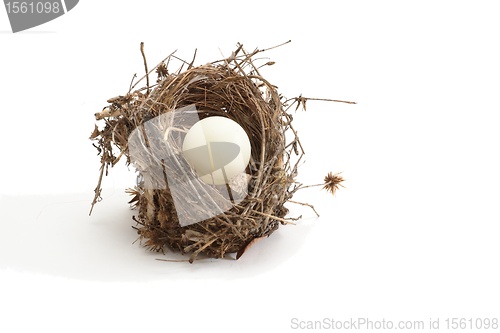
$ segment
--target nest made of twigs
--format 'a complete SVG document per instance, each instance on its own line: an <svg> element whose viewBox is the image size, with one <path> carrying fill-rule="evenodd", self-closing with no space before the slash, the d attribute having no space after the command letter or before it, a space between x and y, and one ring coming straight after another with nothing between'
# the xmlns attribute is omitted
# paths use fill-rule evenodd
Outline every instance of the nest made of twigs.
<svg viewBox="0 0 500 333"><path fill-rule="evenodd" d="M195 67L192 62L181 61L182 67L173 73L169 70L170 60L180 60L173 53L149 72L144 56L146 86L134 89L139 82L144 82L144 77L132 86L127 94L110 99L107 106L95 117L103 127L96 126L91 138L101 157L101 172L93 204L100 200L102 176L124 156L139 172L141 180L130 192L133 196L131 202L138 210L138 215L133 218L138 223L135 227L143 244L151 250L162 251L166 248L190 254L190 263L200 254L218 258L236 252L238 258L252 240L270 235L282 224L286 224L294 219L286 217L288 210L284 205L302 185L296 182L297 168L304 152L292 124L292 117L288 111L293 104L305 106L306 98L300 97L287 100L277 92L277 88L265 79L259 72L260 67L274 63L268 62L259 67L254 62L255 55L266 50L245 51L240 44L229 58ZM251 142L251 159L246 171L248 178L246 194L242 201L221 213L197 223L183 226L179 223L179 208L174 205L170 188L171 178L162 188L147 186L165 176L165 168L175 168L182 164L182 157L153 170L148 167L151 163L151 154L132 158L129 138L135 129L139 129L147 122L160 116L190 106L195 106L199 119L214 116L223 116L235 121L244 129ZM188 181L186 187L186 200L203 200L207 194L205 190L189 191L189 188L200 189L198 181ZM342 180L341 176L329 174L322 185L333 193ZM177 132L167 148L178 153L187 125ZM161 141L164 137L160 135L156 138L149 138L145 144L151 150L154 145L153 140ZM149 84L149 75L154 69L158 78L154 85ZM220 190L215 184L207 190L216 192ZM161 133L168 127L168 123L161 129ZM180 178L183 174L173 172Z"/></svg>

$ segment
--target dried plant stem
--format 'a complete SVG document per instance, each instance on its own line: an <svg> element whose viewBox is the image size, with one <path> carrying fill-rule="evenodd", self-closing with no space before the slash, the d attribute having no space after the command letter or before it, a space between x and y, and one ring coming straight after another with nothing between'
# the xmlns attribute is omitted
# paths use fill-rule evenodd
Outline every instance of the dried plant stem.
<svg viewBox="0 0 500 333"><path fill-rule="evenodd" d="M128 94L130 94L131 90L132 90L132 86L134 81L137 77L137 74L135 73L132 78L130 83L129 88Z"/></svg>
<svg viewBox="0 0 500 333"><path fill-rule="evenodd" d="M306 203L290 200L288 200L288 202L298 204L304 206L310 207L313 210L317 217L321 217L320 216L316 210L313 205Z"/></svg>
<svg viewBox="0 0 500 333"><path fill-rule="evenodd" d="M143 79L148 77L151 72L155 70L158 66L171 58L177 51L178 50L175 50L166 57L159 63L143 76L132 86L130 90L133 90ZM144 89L145 88L141 88L140 90Z"/></svg>
<svg viewBox="0 0 500 333"><path fill-rule="evenodd" d="M146 82L147 88L147 93L145 94L149 95L150 90L149 77L149 73L148 69L147 62L144 50L144 42L141 42L140 45L140 49L143 59L145 70L146 75L146 79L147 83Z"/></svg>
<svg viewBox="0 0 500 333"><path fill-rule="evenodd" d="M257 52L263 52L273 49L283 46L289 43L291 43L291 40L289 40L287 41L282 43L268 48L258 50Z"/></svg>
<svg viewBox="0 0 500 333"><path fill-rule="evenodd" d="M357 104L356 102L350 101L340 100L332 99L316 98L306 97L302 97L303 99L308 100L320 101L337 102L351 104Z"/></svg>
<svg viewBox="0 0 500 333"><path fill-rule="evenodd" d="M196 58L197 53L197 49L195 49L192 61L191 62L188 67L188 69L191 69L192 68Z"/></svg>
<svg viewBox="0 0 500 333"><path fill-rule="evenodd" d="M302 189L300 190L308 188L323 186L322 187L326 184L322 183L321 184L305 185L305 186L301 184L302 185L299 185L297 189Z"/></svg>
<svg viewBox="0 0 500 333"><path fill-rule="evenodd" d="M101 193L101 186L105 168L106 168L105 162L104 161L101 165L99 179L98 178L98 183L94 191L95 193L95 195L91 205L91 210L90 208L89 217L92 213L93 209L95 205L99 200Z"/></svg>
<svg viewBox="0 0 500 333"><path fill-rule="evenodd" d="M296 224L292 222L291 223L290 219L286 220L288 219L281 218L268 214L261 212L253 210L252 211L253 213L275 220L279 221L285 224Z"/></svg>

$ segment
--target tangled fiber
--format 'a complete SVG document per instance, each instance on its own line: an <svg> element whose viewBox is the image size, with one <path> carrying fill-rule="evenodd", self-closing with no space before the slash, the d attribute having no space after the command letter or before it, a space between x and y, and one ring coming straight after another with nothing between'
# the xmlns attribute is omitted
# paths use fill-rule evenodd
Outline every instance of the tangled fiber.
<svg viewBox="0 0 500 333"><path fill-rule="evenodd" d="M125 95L109 99L106 107L96 115L97 123L91 137L101 159L100 175L92 206L101 199L101 184L103 175L123 157L137 169L140 177L137 185L128 191L133 197L130 203L138 209L138 213L134 218L141 243L153 251L162 251L166 248L188 254L190 263L201 254L210 257L221 258L230 253L237 253L237 259L253 240L268 236L282 224L290 223L293 219L286 217L288 211L284 204L290 201L297 190L308 187L296 182L297 169L304 153L302 146L292 123L291 107L305 107L306 98L302 97L287 99L278 93L277 88L261 75L259 68L275 64L269 61L257 67L255 56L267 50L258 49L248 53L240 43L230 57L200 66L193 66L194 61L188 62L177 58L174 53L149 71L141 42L146 75L134 84ZM244 187L242 200L236 203L230 202L221 194L227 186L206 184L194 175L182 157L182 140L192 124L181 117L173 124L170 117L160 117L185 108L197 113L199 119L215 116L226 117L238 123L248 135L251 145L251 158L246 170L247 179L235 179L236 185ZM203 213L203 203L211 200L221 207L229 207L218 214L197 223L182 225L178 216L197 216L197 210ZM338 174L329 173L322 185L333 194L343 180ZM142 150L133 149L130 138L135 129L143 132ZM182 194L187 205L174 205L172 189L170 185L175 184L176 190ZM170 73L169 65L175 60L181 63L180 69ZM155 133L144 131L145 124L154 124ZM157 77L156 83L150 85L149 76L155 70ZM160 159L161 151L170 151L169 160ZM135 90L137 84L145 81L146 85Z"/></svg>

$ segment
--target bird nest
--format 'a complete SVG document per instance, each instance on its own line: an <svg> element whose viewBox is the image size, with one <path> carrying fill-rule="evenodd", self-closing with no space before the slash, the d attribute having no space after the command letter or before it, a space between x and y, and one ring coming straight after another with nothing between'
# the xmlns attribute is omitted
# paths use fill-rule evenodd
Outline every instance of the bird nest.
<svg viewBox="0 0 500 333"><path fill-rule="evenodd" d="M230 253L237 253L237 259L253 240L268 236L280 226L291 222L285 203L290 202L296 191L306 187L295 180L304 151L292 123L291 108L305 107L306 98L302 97L287 99L278 93L277 88L260 74L261 67L275 64L271 62L256 65L255 55L267 50L259 49L249 53L239 44L230 57L200 66L196 66L171 54L151 70L148 70L142 42L141 44L146 75L133 84L125 95L109 99L106 107L96 115L97 122L91 137L101 159L100 175L92 206L101 199L101 185L103 177L123 156L139 173L137 185L128 191L133 197L130 202L139 212L134 218L141 243L153 251L163 251L167 248L189 254L191 263L200 254L210 257L221 258ZM251 149L250 160L244 172L223 185L211 184L200 179L183 156L182 143L187 131L198 121L213 116L229 118L241 126L249 138ZM343 180L338 174L329 173L321 185L333 193ZM154 70L157 77L156 83L150 85L149 78ZM181 67L171 73L170 68L176 60ZM135 88L141 81L144 87Z"/></svg>

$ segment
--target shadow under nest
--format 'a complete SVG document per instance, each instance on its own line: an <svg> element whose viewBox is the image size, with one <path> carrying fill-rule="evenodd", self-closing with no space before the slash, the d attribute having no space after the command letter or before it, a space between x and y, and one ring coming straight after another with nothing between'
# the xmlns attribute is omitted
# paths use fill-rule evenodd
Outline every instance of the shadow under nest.
<svg viewBox="0 0 500 333"><path fill-rule="evenodd" d="M199 254L217 258L236 252L238 259L252 240L270 235L281 225L295 219L285 217L288 211L283 205L289 201L302 184L296 182L297 168L304 152L292 124L292 116L287 112L293 104L305 106L305 98L286 99L278 93L277 88L260 75L259 68L274 63L268 62L259 67L254 62L255 55L265 50L258 50L248 53L239 45L230 57L197 67L176 57L173 53L149 72L144 58L147 75L131 86L128 93L108 100L109 105L95 116L102 126L100 130L97 124L91 138L101 157L101 171L92 207L100 198L102 177L124 156L137 170L141 179L135 188L128 190L133 197L130 203L138 209L138 214L134 218L141 243L153 251L164 251L165 247L191 255L188 261L193 262ZM227 188L222 185L208 185L196 177L185 177L186 172L192 172L182 157L182 141L192 123L178 116L174 126L168 120L175 116L169 114L186 108L196 113L198 120L213 116L226 117L238 123L247 134L251 145L250 161L245 171L247 178L243 183L245 195L240 202L228 202L227 198L217 195ZM200 222L183 226L178 216L197 216L197 210L203 210L203 203L218 197L215 204L229 208ZM141 153L133 155L130 138L135 130L144 134ZM177 198L179 190L186 204L176 205L173 199L172 184L174 184ZM182 67L173 73L169 72L170 60L180 60ZM154 69L158 78L154 85L149 85L149 75ZM166 160L159 158L161 151L169 151L174 158ZM154 131L145 134L144 124L153 124L155 119ZM145 77L147 81L146 86L134 89ZM164 133L170 133L166 144ZM342 181L340 177L336 181L335 187ZM164 184L157 187L151 184Z"/></svg>

